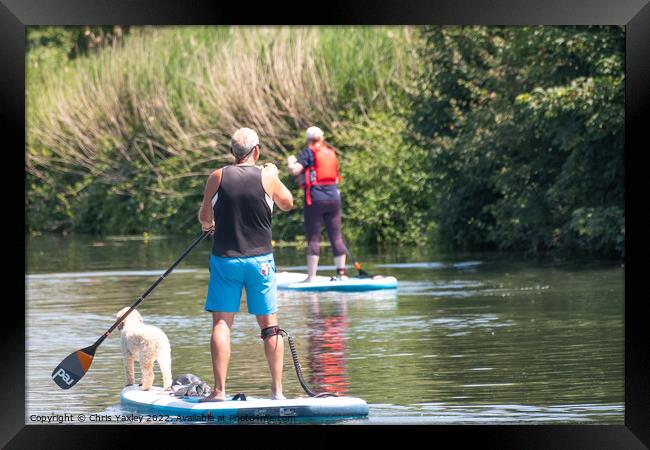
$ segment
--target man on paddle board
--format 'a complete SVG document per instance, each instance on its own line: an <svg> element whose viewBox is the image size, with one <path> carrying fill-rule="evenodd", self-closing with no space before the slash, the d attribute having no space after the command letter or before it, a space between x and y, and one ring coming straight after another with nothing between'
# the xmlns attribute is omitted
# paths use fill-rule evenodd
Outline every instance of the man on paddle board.
<svg viewBox="0 0 650 450"><path fill-rule="evenodd" d="M341 231L341 199L337 184L341 180L338 171L338 163L335 151L324 142L324 133L320 128L313 126L306 130L307 145L301 152L298 157L288 156L288 169L291 174L300 177L300 183L305 191L304 220L308 244L307 253L308 276L305 282L310 282L315 279L319 259L321 226L325 226L332 248L338 279L344 280L348 279L348 274L345 268L347 250L343 241Z"/></svg>
<svg viewBox="0 0 650 450"><path fill-rule="evenodd" d="M210 262L210 278L205 306L205 310L211 312L213 317L211 348L215 384L213 393L200 401L222 401L226 399L225 384L230 354L230 335L235 313L239 312L242 290L245 287L248 311L256 316L272 378L272 399L284 399L282 392L283 340L278 331L276 292L276 269L272 251L271 236L272 207L275 203L283 212L293 208L293 195L279 179L277 167L272 164L256 165L260 155L261 144L255 131L248 128L241 128L232 135L230 151L235 158L234 164L215 170L208 178L199 217L203 230L212 232L214 236Z"/></svg>

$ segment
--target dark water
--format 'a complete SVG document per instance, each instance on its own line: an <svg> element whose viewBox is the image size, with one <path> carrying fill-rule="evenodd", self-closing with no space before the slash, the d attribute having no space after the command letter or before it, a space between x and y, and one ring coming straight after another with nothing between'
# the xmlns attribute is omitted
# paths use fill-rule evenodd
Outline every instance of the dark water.
<svg viewBox="0 0 650 450"><path fill-rule="evenodd" d="M370 406L369 419L343 422L371 424L524 423L573 423L624 424L624 270L620 263L603 261L535 259L495 254L442 254L434 253L370 255L358 252L366 270L398 277L399 289L366 293L279 293L279 323L294 336L307 380L312 387L362 397ZM31 415L120 413L119 393L125 382L117 332L102 344L86 376L70 391L61 391L49 378L54 367L72 351L92 344L113 322L117 311L133 302L191 242L191 238L106 237L102 238L37 236L28 239L26 284L27 362L26 423L33 423ZM198 247L139 307L146 322L164 329L172 344L173 374L193 373L213 383L209 345L211 316L202 310L208 282L209 243ZM227 384L228 395L242 391L251 396L268 397L270 379L255 318L245 312L245 301L233 327L231 360ZM288 247L275 250L278 269L304 270L303 250ZM287 349L283 384L287 397L303 396ZM330 248L323 248L323 265L331 264ZM156 367L156 385L162 380Z"/></svg>

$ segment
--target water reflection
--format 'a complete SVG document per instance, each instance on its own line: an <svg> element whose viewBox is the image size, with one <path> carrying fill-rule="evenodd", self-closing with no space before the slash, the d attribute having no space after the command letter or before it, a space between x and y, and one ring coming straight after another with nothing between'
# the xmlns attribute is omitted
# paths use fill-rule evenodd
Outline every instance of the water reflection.
<svg viewBox="0 0 650 450"><path fill-rule="evenodd" d="M319 386L326 392L337 393L341 395L346 394L349 385L345 371L345 347L347 320L347 299L343 297L335 304L321 303L317 294L311 294L309 300L309 317L308 321L310 349L310 381L313 386Z"/></svg>

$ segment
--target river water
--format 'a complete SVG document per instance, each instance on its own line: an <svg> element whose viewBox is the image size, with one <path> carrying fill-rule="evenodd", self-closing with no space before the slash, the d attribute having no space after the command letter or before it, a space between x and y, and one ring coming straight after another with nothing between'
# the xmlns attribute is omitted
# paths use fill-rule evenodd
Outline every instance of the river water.
<svg viewBox="0 0 650 450"><path fill-rule="evenodd" d="M361 293L315 293L279 292L279 324L294 336L307 382L312 388L364 398L370 406L369 418L337 422L348 424L548 424L567 423L624 424L624 267L617 261L536 258L494 253L447 254L431 251L367 254L355 254L368 271L398 277L399 289ZM27 240L26 309L26 424L54 414L122 414L119 398L124 379L118 331L101 345L86 376L69 391L60 390L51 380L51 371L69 353L92 344L114 322L116 312L132 303L192 242L188 237L78 236L34 236ZM146 323L161 327L172 342L172 374L193 373L213 384L209 342L212 317L203 310L209 275L207 265L211 244L204 242L138 307ZM232 330L232 351L227 383L227 395L243 392L250 396L269 397L270 380L257 325L243 303ZM278 270L304 271L304 250L285 246L274 251ZM286 344L284 387L286 397L303 396ZM322 248L322 275L333 273L329 247ZM156 366L156 385L162 380Z"/></svg>

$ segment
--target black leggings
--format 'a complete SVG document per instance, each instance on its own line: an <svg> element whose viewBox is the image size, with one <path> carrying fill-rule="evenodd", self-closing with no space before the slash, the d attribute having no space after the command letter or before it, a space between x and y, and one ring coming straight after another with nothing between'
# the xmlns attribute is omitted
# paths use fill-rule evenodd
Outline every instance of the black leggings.
<svg viewBox="0 0 650 450"><path fill-rule="evenodd" d="M334 256L337 257L346 253L346 248L343 242L341 231L341 202L338 200L327 200L323 201L314 201L311 206L304 205L304 218L305 228L308 244L308 255L320 255L320 247L319 243L320 239L321 227L324 222L331 245Z"/></svg>

